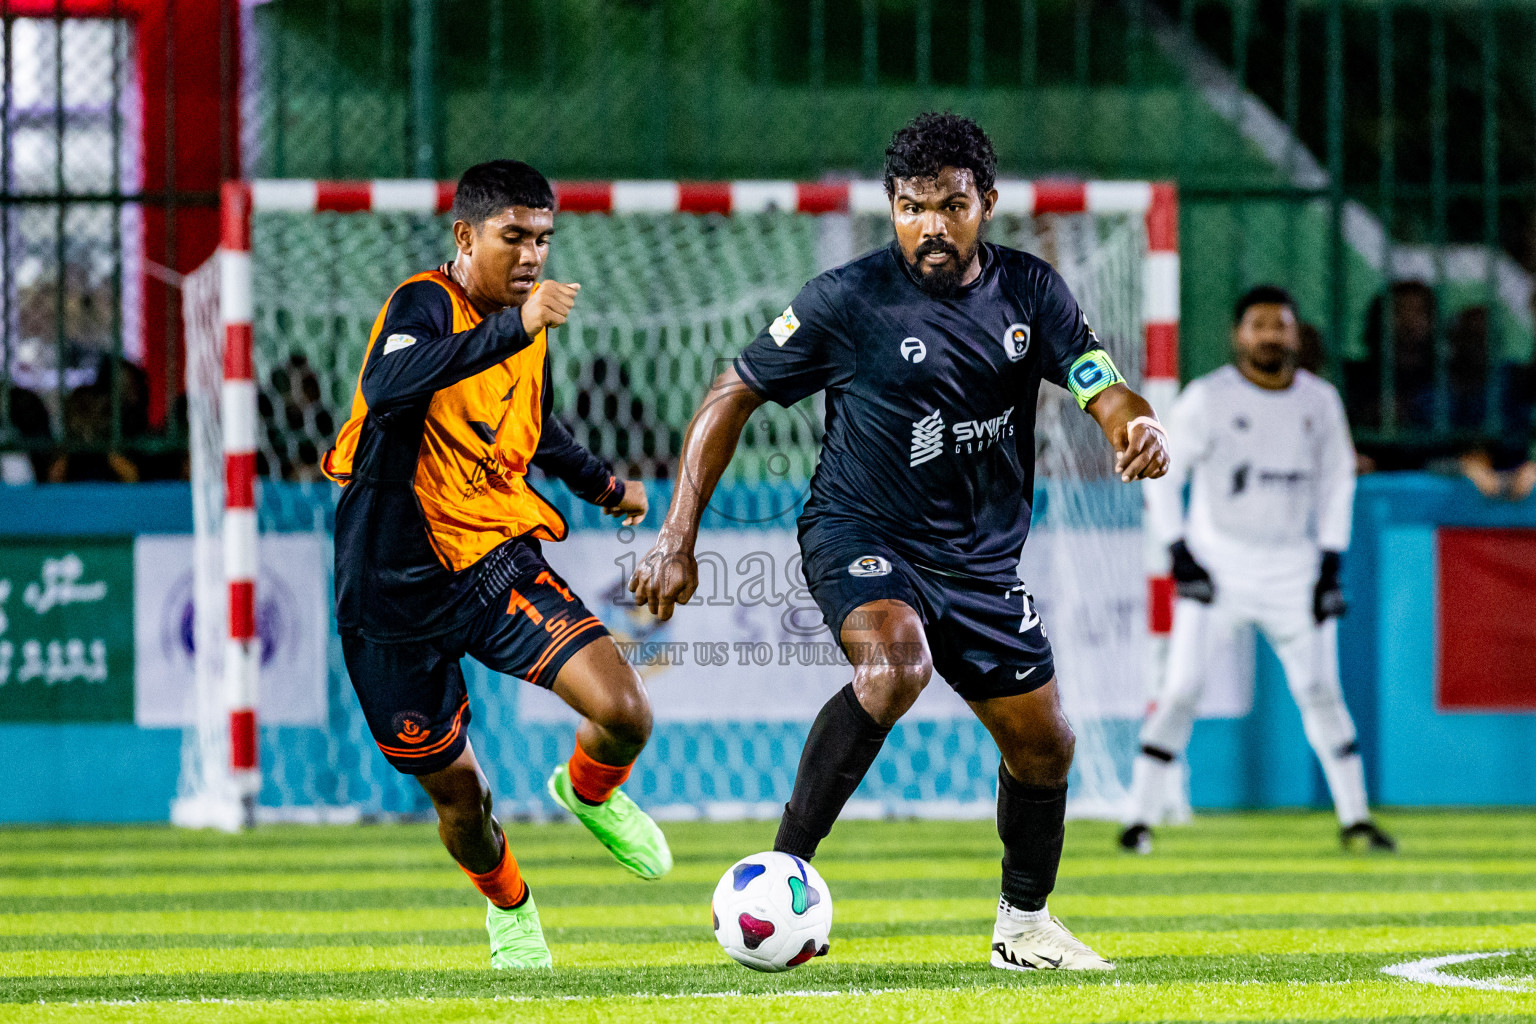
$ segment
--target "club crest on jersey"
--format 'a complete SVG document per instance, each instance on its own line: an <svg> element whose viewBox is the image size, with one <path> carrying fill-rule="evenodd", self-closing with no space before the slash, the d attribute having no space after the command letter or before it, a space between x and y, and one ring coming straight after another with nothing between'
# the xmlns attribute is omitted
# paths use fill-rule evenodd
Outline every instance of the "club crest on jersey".
<svg viewBox="0 0 1536 1024"><path fill-rule="evenodd" d="M1010 361L1017 361L1027 354L1030 342L1031 332L1029 325L1022 323L1013 323L1006 328L1000 338L1005 352Z"/></svg>
<svg viewBox="0 0 1536 1024"><path fill-rule="evenodd" d="M904 359L915 364L922 362L926 355L926 345L921 339L914 337L907 337L900 343L900 353Z"/></svg>
<svg viewBox="0 0 1536 1024"><path fill-rule="evenodd" d="M769 334L774 340L777 346L782 347L798 328L800 324L791 305L769 326Z"/></svg>
<svg viewBox="0 0 1536 1024"><path fill-rule="evenodd" d="M418 744L430 737L430 719L424 714L413 711L405 711L395 715L391 723L396 735L401 741L411 744Z"/></svg>
<svg viewBox="0 0 1536 1024"><path fill-rule="evenodd" d="M882 556L865 555L855 559L848 567L849 574L856 577L876 577L886 575L891 572L891 563Z"/></svg>

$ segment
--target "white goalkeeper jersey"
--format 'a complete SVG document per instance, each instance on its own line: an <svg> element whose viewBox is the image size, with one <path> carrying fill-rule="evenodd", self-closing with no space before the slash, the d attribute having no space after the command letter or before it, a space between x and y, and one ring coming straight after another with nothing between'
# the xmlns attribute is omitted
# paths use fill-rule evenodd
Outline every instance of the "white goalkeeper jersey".
<svg viewBox="0 0 1536 1024"><path fill-rule="evenodd" d="M1320 550L1343 551L1349 544L1355 479L1355 455L1342 402L1333 386L1302 369L1286 390L1265 390L1247 380L1230 364L1190 383L1179 397L1166 424L1173 458L1169 474L1145 484L1148 513L1156 536L1166 545L1184 537L1192 553L1214 574L1244 574L1249 582L1286 577L1315 579ZM1189 510L1185 513L1182 488L1190 482Z"/></svg>

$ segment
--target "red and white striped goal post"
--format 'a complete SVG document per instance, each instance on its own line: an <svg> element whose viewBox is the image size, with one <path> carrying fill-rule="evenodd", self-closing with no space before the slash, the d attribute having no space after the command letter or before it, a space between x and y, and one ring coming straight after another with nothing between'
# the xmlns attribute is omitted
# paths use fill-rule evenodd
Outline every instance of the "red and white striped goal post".
<svg viewBox="0 0 1536 1024"><path fill-rule="evenodd" d="M250 216L263 212L400 212L442 214L451 209L456 183L423 179L340 181L279 179L226 182L221 191L220 306L226 341L222 403L226 503L223 542L230 611L224 675L230 699L231 768L252 794L259 781L255 704L259 649L255 628L256 520L254 503L257 396L252 373L253 302L250 253ZM1025 215L1088 213L1145 217L1147 248L1143 274L1144 370L1143 393L1156 409L1167 411L1177 393L1180 296L1177 189L1172 183L1129 181L1004 180L997 181L998 212ZM881 181L853 180L832 182L754 181L706 182L643 180L553 182L558 208L563 212L627 214L641 213L748 214L779 211L809 214L884 214L890 206ZM1161 566L1149 576L1149 630L1165 635L1171 627L1172 583Z"/></svg>

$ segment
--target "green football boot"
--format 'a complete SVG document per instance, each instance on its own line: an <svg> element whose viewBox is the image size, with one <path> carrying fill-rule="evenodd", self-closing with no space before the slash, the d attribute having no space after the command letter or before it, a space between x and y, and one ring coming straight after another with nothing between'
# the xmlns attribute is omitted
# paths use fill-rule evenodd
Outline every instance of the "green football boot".
<svg viewBox="0 0 1536 1024"><path fill-rule="evenodd" d="M527 899L517 908L503 909L488 901L486 924L490 939L492 967L498 969L552 969L553 965L550 951L544 939L537 909L530 892Z"/></svg>
<svg viewBox="0 0 1536 1024"><path fill-rule="evenodd" d="M666 874L673 866L673 859L665 837L655 822L620 789L615 789L607 801L599 805L591 805L578 798L571 783L567 765L561 764L548 779L548 790L555 801L572 813L609 851L622 866L644 879L656 879Z"/></svg>

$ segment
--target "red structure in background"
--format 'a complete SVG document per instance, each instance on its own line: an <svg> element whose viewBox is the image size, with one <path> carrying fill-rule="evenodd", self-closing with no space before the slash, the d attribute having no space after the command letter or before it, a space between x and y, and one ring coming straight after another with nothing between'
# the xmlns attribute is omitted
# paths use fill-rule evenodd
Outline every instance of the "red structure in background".
<svg viewBox="0 0 1536 1024"><path fill-rule="evenodd" d="M239 0L0 0L0 13L6 17L123 19L131 23L134 82L142 104L140 191L169 199L143 204L143 256L184 275L212 254L219 240L218 191L222 180L239 176L239 85L240 81ZM171 400L180 392L184 354L178 289L155 277L143 277L144 368L150 381L150 423L162 426Z"/></svg>
<svg viewBox="0 0 1536 1024"><path fill-rule="evenodd" d="M1536 585L1536 531L1512 529L1442 529L1437 531L1439 664L1436 679L1436 706L1441 711L1527 711L1536 709Z"/></svg>

